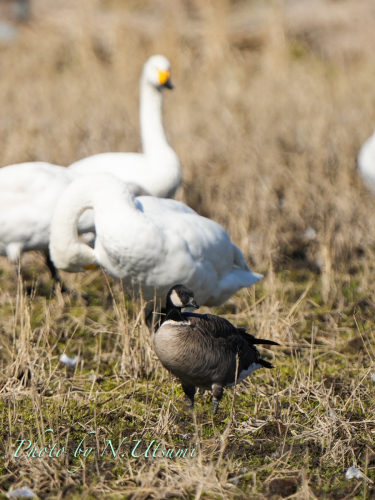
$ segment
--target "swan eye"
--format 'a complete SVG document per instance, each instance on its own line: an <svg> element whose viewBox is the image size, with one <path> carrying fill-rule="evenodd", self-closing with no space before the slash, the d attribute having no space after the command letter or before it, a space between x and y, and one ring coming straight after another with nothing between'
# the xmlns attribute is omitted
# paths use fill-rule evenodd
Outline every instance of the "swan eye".
<svg viewBox="0 0 375 500"><path fill-rule="evenodd" d="M84 266L83 269L86 270L97 269L98 267L98 265L94 264L90 264L92 265Z"/></svg>
<svg viewBox="0 0 375 500"><path fill-rule="evenodd" d="M169 79L171 74L170 70L159 70L158 68L159 81L160 85L164 85Z"/></svg>

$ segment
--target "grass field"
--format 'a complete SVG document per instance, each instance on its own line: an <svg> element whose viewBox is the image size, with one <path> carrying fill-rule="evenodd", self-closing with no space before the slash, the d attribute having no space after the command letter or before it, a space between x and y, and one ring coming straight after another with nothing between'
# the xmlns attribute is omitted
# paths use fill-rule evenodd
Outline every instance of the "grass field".
<svg viewBox="0 0 375 500"><path fill-rule="evenodd" d="M143 63L151 54L162 53L170 59L175 90L165 94L165 124L170 141L183 164L184 184L178 196L199 213L220 222L243 251L253 270L267 275L259 285L243 291L215 311L258 336L279 341L282 347L261 351L275 366L275 370L259 370L242 385L226 391L217 416L213 417L209 394L198 396L194 416L186 410L180 385L158 363L142 314L145 304L127 295L116 282L99 270L79 275L62 274L73 294L51 293L52 283L40 255L24 255L25 284L18 283L16 272L3 258L0 263L0 486L2 494L27 485L41 498L159 498L226 498L375 499L375 380L375 350L372 319L375 303L375 201L356 173L356 153L375 125L373 4L371 0L302 1L152 0L34 0L31 23L20 26L17 40L0 46L0 165L40 159L65 166L81 157L103 151L140 151L138 124L138 82ZM80 356L75 369L69 369L58 361L62 353ZM360 469L363 477L345 480L345 471L352 466Z"/></svg>

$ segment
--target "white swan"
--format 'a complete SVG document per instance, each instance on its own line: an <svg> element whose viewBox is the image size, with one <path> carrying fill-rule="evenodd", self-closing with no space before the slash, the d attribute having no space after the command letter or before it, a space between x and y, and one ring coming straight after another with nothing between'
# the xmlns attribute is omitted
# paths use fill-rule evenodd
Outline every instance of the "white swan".
<svg viewBox="0 0 375 500"><path fill-rule="evenodd" d="M363 179L369 190L375 193L375 131L365 142L362 146L358 155L358 159L357 160L359 171Z"/></svg>
<svg viewBox="0 0 375 500"><path fill-rule="evenodd" d="M127 182L132 182L143 188L147 192L156 197L167 198L173 197L182 180L181 166L178 157L167 141L164 130L162 118L163 88L173 88L170 79L170 63L164 56L156 55L148 59L144 66L140 82L140 118L143 153L106 153L94 155L71 164L69 169L81 174L90 174L94 172L103 172L110 173Z"/></svg>
<svg viewBox="0 0 375 500"><path fill-rule="evenodd" d="M56 271L49 260L48 249L51 222L54 208L59 197L66 187L76 176L73 172L69 172L65 167L58 166L43 162L33 162L7 166L0 169L0 255L5 256L13 263L17 264L22 253L31 250L43 250L46 256L46 261L53 277L57 279ZM87 213L83 215L79 225L80 233L94 230L92 214Z"/></svg>
<svg viewBox="0 0 375 500"><path fill-rule="evenodd" d="M57 203L51 227L50 254L56 267L71 272L78 272L92 265L99 264L112 275L122 280L127 289L141 290L145 300L152 300L156 292L158 298L165 298L166 294L175 283L181 282L194 289L197 301L202 305L214 306L222 303L243 287L247 287L263 278L250 270L241 251L233 243L224 228L212 220L202 217L181 202L150 197L133 198L125 184L108 174L99 173L78 178L67 187ZM96 232L95 248L91 248L78 239L77 222L82 212L93 207Z"/></svg>

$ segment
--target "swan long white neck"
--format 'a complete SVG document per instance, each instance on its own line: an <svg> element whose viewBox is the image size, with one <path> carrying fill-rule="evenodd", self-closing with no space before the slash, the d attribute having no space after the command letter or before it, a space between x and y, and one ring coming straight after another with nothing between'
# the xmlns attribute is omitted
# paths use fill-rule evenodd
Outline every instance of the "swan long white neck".
<svg viewBox="0 0 375 500"><path fill-rule="evenodd" d="M142 75L140 89L140 119L142 146L144 154L149 155L153 155L166 149L171 149L171 148L166 138L163 123L162 114L163 98L162 91L150 84L146 79L144 75Z"/></svg>
<svg viewBox="0 0 375 500"><path fill-rule="evenodd" d="M95 254L94 250L80 240L78 236L78 221L82 213L86 210L92 208L93 203L91 191L82 189L82 185L85 180L83 177L81 182L73 182L64 192L56 206L51 226L50 246L49 244L51 257L56 267L69 272L83 271L84 267L96 264Z"/></svg>
<svg viewBox="0 0 375 500"><path fill-rule="evenodd" d="M90 176L83 176L78 178L67 187L59 199L55 210L51 228L50 249L51 257L57 268L70 272L78 272L89 266L102 263L105 258L104 267L110 269L109 261L111 250L121 248L126 254L126 248L139 240L139 234L152 232L153 227L141 211L136 206L134 199L125 183L110 174L97 173ZM78 238L77 226L79 218L84 211L92 208L94 212L94 218L97 237L94 250Z"/></svg>
<svg viewBox="0 0 375 500"><path fill-rule="evenodd" d="M144 74L141 79L140 92L140 115L141 135L143 151L149 165L147 172L148 177L147 182L152 185L152 191L154 196L165 198L173 197L182 180L182 174L180 162L178 157L168 142L165 134L162 115L163 95L163 91L157 88L148 81Z"/></svg>

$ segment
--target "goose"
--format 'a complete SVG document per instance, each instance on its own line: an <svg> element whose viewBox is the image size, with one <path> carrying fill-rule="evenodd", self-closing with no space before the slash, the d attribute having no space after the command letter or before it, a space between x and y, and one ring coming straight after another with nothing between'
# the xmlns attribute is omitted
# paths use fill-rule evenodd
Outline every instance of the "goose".
<svg viewBox="0 0 375 500"><path fill-rule="evenodd" d="M132 182L141 187L153 196L163 198L172 198L182 181L181 165L178 157L166 139L162 118L163 90L173 88L170 77L170 63L166 57L159 55L154 55L147 60L144 66L140 82L140 118L143 153L104 153L91 156L78 161L67 167L78 174L90 174L94 172L103 172L110 173L127 182Z"/></svg>
<svg viewBox="0 0 375 500"><path fill-rule="evenodd" d="M50 258L48 248L49 243L50 227L53 211L58 198L66 187L75 177L74 173L68 171L65 167L54 165L44 162L28 162L4 167L0 169L0 255L5 256L14 264L18 264L22 253L33 250L40 250L44 253L47 265L55 282L59 280L56 269ZM79 226L80 232L93 231L93 217L85 214L81 220Z"/></svg>
<svg viewBox="0 0 375 500"><path fill-rule="evenodd" d="M358 155L358 159L357 160L359 171L364 181L368 188L371 192L375 193L375 131L365 142L362 146Z"/></svg>
<svg viewBox="0 0 375 500"><path fill-rule="evenodd" d="M230 387L241 382L257 369L264 367L271 369L273 365L260 357L255 344L280 345L274 341L256 338L252 335L247 333L245 328L238 328L224 318L210 314L198 314L190 312L182 312L182 308L199 308L192 290L187 286L179 284L173 286L169 291L166 298L166 314L165 319L159 329L154 333L153 340L155 352L163 366L180 380L190 408L194 408L194 397L197 387L205 390L212 389L213 415L217 413L224 387Z"/></svg>
<svg viewBox="0 0 375 500"><path fill-rule="evenodd" d="M125 183L109 174L97 173L90 176L79 177L68 186L58 200L51 225L50 252L52 260L57 268L70 272L80 272L90 266L100 265L113 276L123 281L125 289L140 292L146 300L152 300L156 292L156 299L165 299L166 293L175 282L183 281L195 289L197 298L201 304L212 306L221 304L243 287L248 287L261 279L262 275L254 273L250 270L241 251L231 240L224 228L217 223L198 214L180 201L144 196L134 198ZM77 223L82 211L93 208L96 236L94 248L90 247L77 237Z"/></svg>

